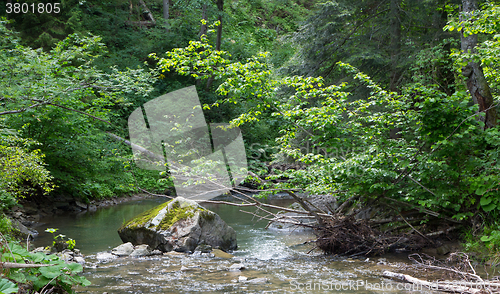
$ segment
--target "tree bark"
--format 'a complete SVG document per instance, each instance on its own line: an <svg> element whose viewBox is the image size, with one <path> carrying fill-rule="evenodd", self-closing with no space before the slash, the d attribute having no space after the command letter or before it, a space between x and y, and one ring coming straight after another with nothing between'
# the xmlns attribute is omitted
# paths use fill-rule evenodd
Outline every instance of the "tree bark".
<svg viewBox="0 0 500 294"><path fill-rule="evenodd" d="M462 68L462 74L466 79L467 87L475 104L479 104L479 111L485 114L479 116L479 120L485 123L484 129L491 128L497 125L497 113L496 109L493 105L493 98L488 84L485 78L481 65L471 60L466 66ZM476 34L465 37L462 32L461 39L461 49L464 53L468 52L472 53L476 52L475 48L479 39ZM477 0L462 0L462 8L464 14L470 13L478 8ZM464 20L464 15L462 15L460 20Z"/></svg>
<svg viewBox="0 0 500 294"><path fill-rule="evenodd" d="M11 27L10 23L7 23L6 26L7 29L11 29ZM7 0L7 4L8 3L12 4L12 0ZM9 19L9 15L7 13L7 19Z"/></svg>
<svg viewBox="0 0 500 294"><path fill-rule="evenodd" d="M206 24L202 24L200 29L199 36L200 38L202 35L206 35L208 30ZM202 6L202 19L206 21L207 19L207 6L208 5L204 4Z"/></svg>
<svg viewBox="0 0 500 294"><path fill-rule="evenodd" d="M220 51L221 47L222 29L222 18L224 1L222 0L217 0L217 4L218 12L219 14L218 19L220 23L217 29L216 48L217 51Z"/></svg>
<svg viewBox="0 0 500 294"><path fill-rule="evenodd" d="M398 69L398 57L400 53L401 48L400 44L401 40L401 29L400 12L399 8L400 0L391 0L390 4L391 18L391 29L392 29L390 41L391 41L391 69L390 86L390 90L396 92L400 77L400 73Z"/></svg>
<svg viewBox="0 0 500 294"><path fill-rule="evenodd" d="M163 18L168 21L169 20L169 16L170 0L163 0ZM166 25L166 31L169 32L168 22Z"/></svg>
<svg viewBox="0 0 500 294"><path fill-rule="evenodd" d="M216 46L216 51L220 51L221 49L222 29L222 18L224 1L222 0L217 0L216 4L217 6L219 15L218 16L219 26L217 27ZM210 87L214 80L214 79L213 75L207 80L206 89L208 91Z"/></svg>

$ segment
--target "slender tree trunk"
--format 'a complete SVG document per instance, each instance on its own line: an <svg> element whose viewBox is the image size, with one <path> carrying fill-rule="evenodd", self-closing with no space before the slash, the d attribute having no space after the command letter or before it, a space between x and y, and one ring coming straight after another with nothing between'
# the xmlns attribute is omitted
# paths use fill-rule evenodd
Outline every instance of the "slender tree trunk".
<svg viewBox="0 0 500 294"><path fill-rule="evenodd" d="M400 77L400 73L398 69L398 58L400 54L401 46L400 48L401 36L401 31L400 10L399 6L400 0L391 0L390 4L391 18L391 30L392 28L391 37L391 66L390 89L392 91L397 91L397 87L399 82Z"/></svg>
<svg viewBox="0 0 500 294"><path fill-rule="evenodd" d="M218 15L219 26L217 27L216 46L216 51L220 51L221 50L222 30L222 23L223 7L224 3L223 0L217 0L216 4L218 9L219 17ZM207 80L206 89L208 91L210 87L214 80L213 76L212 76Z"/></svg>
<svg viewBox="0 0 500 294"><path fill-rule="evenodd" d="M10 26L10 23L7 23L6 28L8 29L12 28ZM7 4L8 3L12 4L12 0L7 0ZM9 16L8 14L7 14L7 19L9 19L8 15Z"/></svg>
<svg viewBox="0 0 500 294"><path fill-rule="evenodd" d="M448 95L452 95L455 91L455 74L451 67L446 66L445 63L440 63L436 70L434 79L436 80L442 91L443 91ZM445 8L445 3L443 3L440 11L435 10L433 23L435 34L434 41L437 42L444 39L452 38L453 35L449 32L441 29L447 24L448 18L448 14ZM451 64L451 45L448 41L443 47L443 48L446 53L447 59Z"/></svg>
<svg viewBox="0 0 500 294"><path fill-rule="evenodd" d="M493 105L493 98L488 84L485 78L481 65L476 62L470 61L466 66L462 68L462 74L466 79L467 87L475 104L479 104L479 112L485 113L484 115L480 115L479 120L485 122L485 129L494 127L497 123L497 113L495 108ZM477 35L471 35L464 37L462 33L461 40L461 50L464 52L470 52L474 53L478 40ZM462 0L463 13L470 13L478 8L477 0ZM464 18L461 15L461 20Z"/></svg>
<svg viewBox="0 0 500 294"><path fill-rule="evenodd" d="M167 21L169 20L169 16L170 0L163 0L163 18ZM169 32L168 22L166 25L166 31Z"/></svg>
<svg viewBox="0 0 500 294"><path fill-rule="evenodd" d="M207 34L207 26L206 24L202 24L200 29L199 36L200 37ZM207 20L207 6L208 5L204 4L202 6L202 19Z"/></svg>
<svg viewBox="0 0 500 294"><path fill-rule="evenodd" d="M222 0L217 0L217 4L218 12L219 14L218 19L220 23L217 29L216 48L217 51L220 51L221 47L222 31L222 18L224 1Z"/></svg>

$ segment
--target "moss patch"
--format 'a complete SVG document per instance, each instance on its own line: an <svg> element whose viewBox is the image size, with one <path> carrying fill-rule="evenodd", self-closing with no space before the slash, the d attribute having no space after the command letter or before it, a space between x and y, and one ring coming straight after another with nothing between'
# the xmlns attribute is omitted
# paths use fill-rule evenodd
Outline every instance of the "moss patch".
<svg viewBox="0 0 500 294"><path fill-rule="evenodd" d="M186 206L182 207L179 202L174 199L142 213L128 221L123 224L119 230L121 230L126 227L133 229L138 227L145 226L146 223L158 215L160 211L169 205L173 201L175 201L171 206L169 210L166 212L161 221L156 228L166 230L178 221L180 220L189 218L194 216L196 211L199 210L204 214L202 215L207 215L205 218L212 218L213 220L214 215L208 215L210 213L202 209L191 206ZM155 228L154 224L150 224L149 228Z"/></svg>
<svg viewBox="0 0 500 294"><path fill-rule="evenodd" d="M121 226L119 230L120 230L126 227L132 228L136 228L137 227L142 226L149 220L153 218L164 208L169 204L172 200L158 206L144 212L138 215L130 220L126 222Z"/></svg>
<svg viewBox="0 0 500 294"><path fill-rule="evenodd" d="M202 218L208 221L213 221L215 218L215 213L213 213L209 211L202 209L200 215Z"/></svg>
<svg viewBox="0 0 500 294"><path fill-rule="evenodd" d="M178 221L183 219L187 219L188 218L193 217L196 209L194 207L190 206L184 207L182 208L177 205L177 206L173 205L172 209L169 210L164 216L162 220L158 226L160 228L163 230L167 230L169 228Z"/></svg>

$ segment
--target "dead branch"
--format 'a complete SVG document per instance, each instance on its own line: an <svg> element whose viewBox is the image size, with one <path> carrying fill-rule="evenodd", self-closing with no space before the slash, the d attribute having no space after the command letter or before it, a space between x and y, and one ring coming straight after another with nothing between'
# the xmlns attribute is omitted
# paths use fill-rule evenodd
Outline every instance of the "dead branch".
<svg viewBox="0 0 500 294"><path fill-rule="evenodd" d="M478 281L483 282L484 282L482 278L478 275L476 274L474 269L470 263L468 256L464 253L462 253L465 257L464 261L467 265L469 267L472 269L473 273L466 272L464 271L460 271L456 269L450 267L438 266L427 263L424 263L424 260L420 254L415 253L408 256L408 258L414 262L420 267L431 269L449 271L459 275L465 278L468 277L468 278L472 278ZM419 258L421 260L419 261L415 260L415 256ZM457 256L456 252L453 256Z"/></svg>
<svg viewBox="0 0 500 294"><path fill-rule="evenodd" d="M339 213L350 203L358 199L360 197L358 196L353 196L343 202L336 210L335 213Z"/></svg>
<svg viewBox="0 0 500 294"><path fill-rule="evenodd" d="M0 268L36 268L43 267L52 266L55 264L25 264L9 262L0 262Z"/></svg>
<svg viewBox="0 0 500 294"><path fill-rule="evenodd" d="M435 243L425 235L423 234L410 224L402 215L398 210L399 217L400 216L402 218L405 223L421 236L425 239L429 241L432 245L433 244Z"/></svg>
<svg viewBox="0 0 500 294"><path fill-rule="evenodd" d="M267 218L263 216L258 215L253 212L246 211L242 210L239 211L241 212L249 214L250 214L259 218L262 219L268 220L272 222L277 222L286 223L294 225L307 227L312 228L317 228L314 226L310 225L296 222L290 221L283 219L273 219Z"/></svg>
<svg viewBox="0 0 500 294"><path fill-rule="evenodd" d="M452 226L454 227L446 228L448 229L438 231L425 234L428 237L432 237L437 236L442 234L446 234L451 231L456 229L460 227L458 226Z"/></svg>
<svg viewBox="0 0 500 294"><path fill-rule="evenodd" d="M324 219L320 217L320 215L309 208L309 207L302 198L297 195L291 191L289 190L285 190L285 192L286 192L296 200L302 207L305 210L311 215L313 215L316 219L318 223L320 226L324 226ZM322 215L328 215L323 213Z"/></svg>
<svg viewBox="0 0 500 294"><path fill-rule="evenodd" d="M15 110L6 111L0 112L0 115L4 115L11 114L21 113L27 111L29 109L37 107L49 103L47 102L41 102L43 103L38 103L21 109Z"/></svg>
<svg viewBox="0 0 500 294"><path fill-rule="evenodd" d="M481 282L475 283L468 282L468 285L462 286L463 285L462 281L446 282L432 282L426 281L404 274L396 273L389 271L384 271L381 276L388 278L401 281L428 288L429 289L455 293L473 294L484 293L482 289L485 285L485 284ZM500 283L490 283L491 287L496 286L495 292L489 292L492 293L500 293L496 290L498 290L500 286Z"/></svg>

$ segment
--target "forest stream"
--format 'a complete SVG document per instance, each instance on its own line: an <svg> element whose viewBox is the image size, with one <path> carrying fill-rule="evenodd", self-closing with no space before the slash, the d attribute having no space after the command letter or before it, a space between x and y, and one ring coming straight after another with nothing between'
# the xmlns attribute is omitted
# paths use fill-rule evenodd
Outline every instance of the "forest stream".
<svg viewBox="0 0 500 294"><path fill-rule="evenodd" d="M407 254L396 254L372 258L348 259L325 255L317 249L308 253L313 247L312 243L302 244L315 238L311 231L279 232L272 230L266 230L267 221L259 221L251 215L239 212L240 207L209 204L203 205L216 213L237 231L238 250L233 252L235 257L228 259L211 257L206 254L177 255L173 254L159 255L136 258L124 257L105 262L96 260L96 253L110 250L122 243L116 229L125 221L138 214L167 200L163 198L156 198L128 202L90 212L83 213L77 216L59 216L42 220L43 224L37 229L41 232L35 241L35 246L45 246L51 243L53 235L42 232L47 228L59 228L58 232L76 240L77 246L85 256L86 261L84 275L93 283L90 287L76 289L78 293L254 293L427 293L438 293L427 290L412 289L410 284L402 284L379 277L382 270L396 270L408 264ZM275 199L268 201L275 205L285 206L292 202L288 199ZM246 267L240 271L229 271L228 268L235 263L242 263Z"/></svg>

